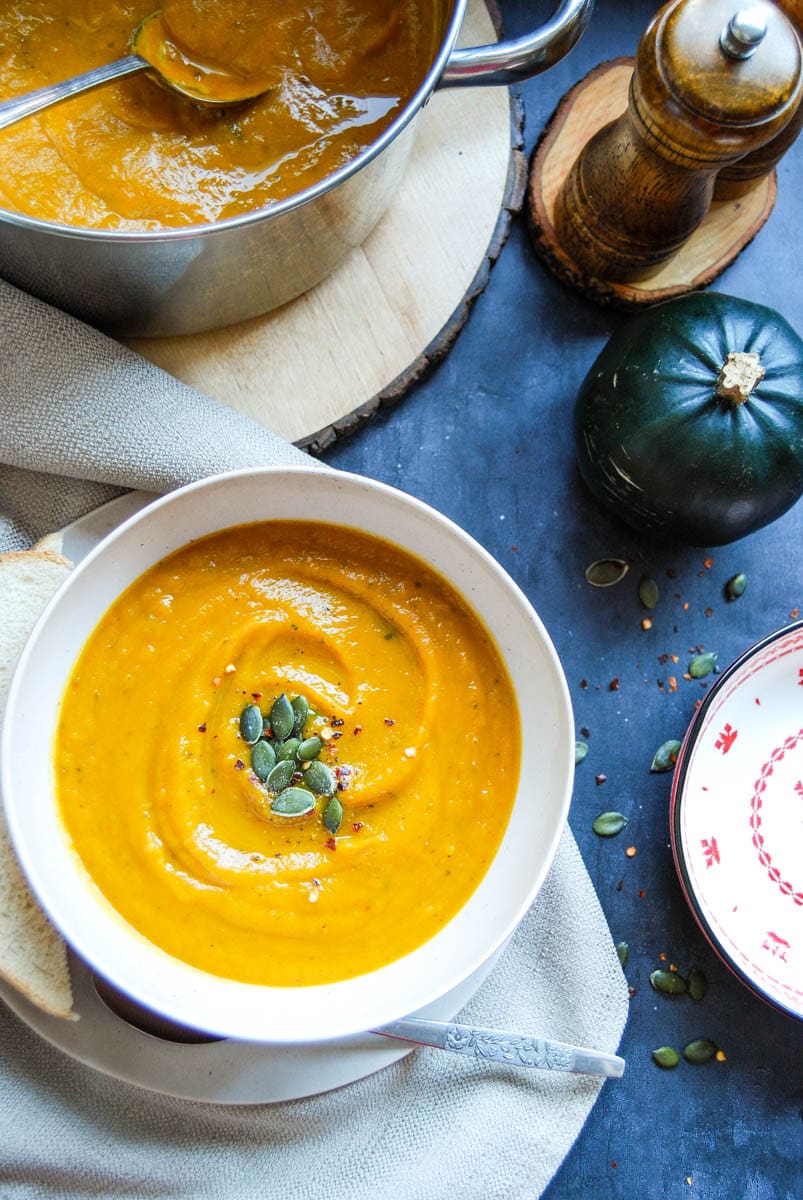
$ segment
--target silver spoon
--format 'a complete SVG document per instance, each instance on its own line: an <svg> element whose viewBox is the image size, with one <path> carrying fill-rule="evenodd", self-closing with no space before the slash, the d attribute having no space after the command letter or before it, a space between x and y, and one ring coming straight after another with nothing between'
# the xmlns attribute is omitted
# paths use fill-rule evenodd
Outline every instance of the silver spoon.
<svg viewBox="0 0 803 1200"><path fill-rule="evenodd" d="M410 1018L388 1023L371 1031L386 1037L459 1053L482 1059L515 1066L619 1078L624 1074L625 1062L621 1057L592 1049L583 1048L547 1039L465 1025Z"/></svg>
<svg viewBox="0 0 803 1200"><path fill-rule="evenodd" d="M145 70L155 73L161 83L198 103L219 107L252 99L268 91L274 82L266 77L250 75L246 76L194 58L172 40L161 13L157 11L143 20L133 32L129 46L131 53L125 57L62 82L38 89L0 104L0 130L47 107L116 79Z"/></svg>

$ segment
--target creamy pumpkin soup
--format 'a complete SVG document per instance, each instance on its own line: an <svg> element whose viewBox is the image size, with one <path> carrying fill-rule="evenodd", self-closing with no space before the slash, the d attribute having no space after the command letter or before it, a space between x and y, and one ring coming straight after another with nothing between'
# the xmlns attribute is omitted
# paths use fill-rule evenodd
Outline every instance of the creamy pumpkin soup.
<svg viewBox="0 0 803 1200"><path fill-rule="evenodd" d="M517 706L508 675L490 635L453 588L427 565L384 541L333 525L290 521L241 526L194 542L151 568L120 597L102 619L78 660L62 702L54 756L58 797L66 830L89 875L118 912L155 945L201 969L236 980L283 986L319 984L349 978L391 962L430 939L473 894L495 854L509 819L519 775L520 735Z"/></svg>
<svg viewBox="0 0 803 1200"><path fill-rule="evenodd" d="M214 79L235 77L268 89L262 97L226 108L200 106L140 74L99 87L0 131L0 206L42 219L84 227L140 230L192 225L240 215L287 196L326 177L369 145L395 118L422 83L442 41L445 17L443 0L166 0L160 5L150 0L0 0L0 99L12 98L125 56L135 28L156 9L162 9L164 52L149 43L141 47L149 62L194 64L200 92L214 96Z"/></svg>

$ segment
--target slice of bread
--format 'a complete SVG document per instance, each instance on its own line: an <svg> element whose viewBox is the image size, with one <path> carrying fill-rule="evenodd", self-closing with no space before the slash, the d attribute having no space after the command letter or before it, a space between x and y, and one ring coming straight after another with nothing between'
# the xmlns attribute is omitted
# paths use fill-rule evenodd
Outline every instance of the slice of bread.
<svg viewBox="0 0 803 1200"><path fill-rule="evenodd" d="M75 1019L65 944L42 912L24 877L9 839L3 814L0 807L0 976L16 987L29 1000L50 1015ZM51 548L0 554L0 722L5 709L7 693L15 664L40 612L71 569L71 563Z"/></svg>

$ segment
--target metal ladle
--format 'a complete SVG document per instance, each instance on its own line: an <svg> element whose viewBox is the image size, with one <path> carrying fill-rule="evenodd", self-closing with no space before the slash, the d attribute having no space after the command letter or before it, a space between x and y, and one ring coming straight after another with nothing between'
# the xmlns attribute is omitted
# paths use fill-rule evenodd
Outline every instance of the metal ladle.
<svg viewBox="0 0 803 1200"><path fill-rule="evenodd" d="M161 12L157 11L144 19L133 32L129 45L130 55L57 84L46 86L0 104L0 130L47 107L116 79L145 70L155 73L160 83L197 103L218 107L234 104L253 99L269 90L275 81L265 76L245 75L193 57L173 40Z"/></svg>

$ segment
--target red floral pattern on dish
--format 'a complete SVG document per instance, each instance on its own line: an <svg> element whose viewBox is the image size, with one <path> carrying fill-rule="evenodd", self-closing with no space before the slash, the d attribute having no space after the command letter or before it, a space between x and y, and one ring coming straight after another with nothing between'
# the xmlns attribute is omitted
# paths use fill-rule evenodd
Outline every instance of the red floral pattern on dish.
<svg viewBox="0 0 803 1200"><path fill-rule="evenodd" d="M773 865L771 856L765 845L764 835L761 831L762 823L761 809L768 782L774 771L776 765L781 762L787 752L793 750L803 738L803 728L798 733L787 737L781 745L773 750L768 760L761 766L759 778L756 782L751 800L750 826L752 831L752 843L758 852L759 861L766 870L772 882L777 885L783 895L790 895L795 904L803 906L803 891L795 889L791 882L782 879L780 870ZM799 783L794 790L801 788Z"/></svg>

